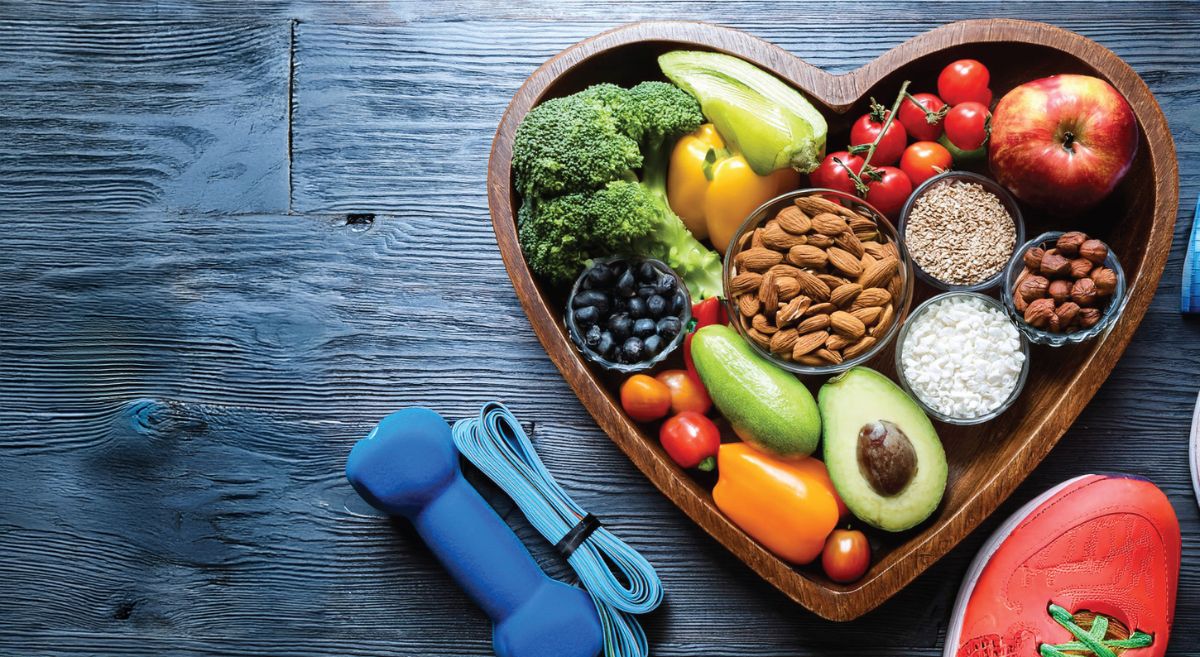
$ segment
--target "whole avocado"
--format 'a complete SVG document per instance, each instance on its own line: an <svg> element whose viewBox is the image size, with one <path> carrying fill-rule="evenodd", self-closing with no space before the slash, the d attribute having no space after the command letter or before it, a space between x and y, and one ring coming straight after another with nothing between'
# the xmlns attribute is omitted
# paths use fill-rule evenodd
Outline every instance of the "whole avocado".
<svg viewBox="0 0 1200 657"><path fill-rule="evenodd" d="M715 404L743 440L768 453L787 458L807 457L816 450L821 434L820 414L814 397L804 384L795 377L761 357L730 327L723 325L710 325L699 330L693 339L691 353L695 367Z"/></svg>

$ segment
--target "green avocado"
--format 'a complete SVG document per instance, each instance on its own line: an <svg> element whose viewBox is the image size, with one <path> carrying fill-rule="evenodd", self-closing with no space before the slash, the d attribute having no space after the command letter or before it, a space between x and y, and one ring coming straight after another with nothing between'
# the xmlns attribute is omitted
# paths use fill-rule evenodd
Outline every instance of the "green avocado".
<svg viewBox="0 0 1200 657"><path fill-rule="evenodd" d="M897 532L916 526L931 515L942 499L947 481L947 464L942 444L931 422L919 406L896 384L880 373L864 367L856 367L830 380L818 391L819 405L824 431L824 460L835 488L851 512L862 521L880 529Z"/></svg>
<svg viewBox="0 0 1200 657"><path fill-rule="evenodd" d="M809 456L816 450L821 434L821 419L815 400L805 385L794 376L759 356L734 329L724 325L710 325L696 332L691 345L693 363L714 403L742 439L762 450L783 457Z"/></svg>

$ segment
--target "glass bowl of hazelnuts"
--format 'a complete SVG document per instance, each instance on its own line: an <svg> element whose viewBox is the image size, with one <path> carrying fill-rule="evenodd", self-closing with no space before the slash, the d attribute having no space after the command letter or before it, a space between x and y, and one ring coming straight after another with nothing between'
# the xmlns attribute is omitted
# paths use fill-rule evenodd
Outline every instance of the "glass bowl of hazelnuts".
<svg viewBox="0 0 1200 657"><path fill-rule="evenodd" d="M1055 347L1086 342L1105 332L1123 311L1126 300L1126 278L1117 258L1106 243L1078 231L1065 232L1051 231L1035 237L1016 251L1005 272L1003 298L1006 309L1016 325L1032 343Z"/></svg>

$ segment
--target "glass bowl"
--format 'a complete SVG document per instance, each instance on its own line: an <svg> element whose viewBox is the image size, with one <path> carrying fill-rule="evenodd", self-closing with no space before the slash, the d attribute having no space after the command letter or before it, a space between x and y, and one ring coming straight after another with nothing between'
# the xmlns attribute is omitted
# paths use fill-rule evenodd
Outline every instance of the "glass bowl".
<svg viewBox="0 0 1200 657"><path fill-rule="evenodd" d="M1022 215L1015 198L1005 189L992 179L975 173L963 171L948 171L930 178L916 188L902 208L898 228L902 243L907 244L906 232L910 213L918 199L934 187L945 182L962 181L978 183L986 190L997 197L1013 219L1015 226L1014 249L1025 240L1025 228ZM947 291L984 291L996 286L1004 279L1005 267L1001 266L994 275L983 281L970 285L957 285L941 281L925 271L910 252L909 257L917 277L922 281L936 289Z"/></svg>
<svg viewBox="0 0 1200 657"><path fill-rule="evenodd" d="M934 305L945 300L958 297L966 297L979 299L988 306L1002 313L1005 318L1012 321L1001 302L989 296L980 293L955 291L943 293L929 299L916 308L911 314L908 320L900 330L895 351L895 365L898 381L902 387L928 415L947 424L966 426L981 424L997 417L1011 407L1019 397L1026 383L1030 367L1030 352L1029 343L1021 331L1017 332L1024 358L1021 371L1012 391L1002 404L988 413L969 418L960 418L948 415L932 407L914 391L910 384L903 365L903 355L905 343L909 333L920 317Z"/></svg>
<svg viewBox="0 0 1200 657"><path fill-rule="evenodd" d="M786 193L766 202L751 213L729 242L723 266L724 292L731 322L742 337L757 354L785 370L805 376L818 376L835 375L870 360L890 344L904 321L912 301L914 288L912 269L907 255L895 229L882 213L858 197L836 190L820 188L809 188ZM886 243L895 243L900 262L901 294L894 301L892 323L883 334L876 337L876 343L861 354L837 364L810 366L779 358L750 339L741 321L740 311L731 293L731 282L735 274L734 260L753 231L784 208L793 205L795 199L809 196L820 196L837 202L874 221Z"/></svg>
<svg viewBox="0 0 1200 657"><path fill-rule="evenodd" d="M1123 312L1127 301L1127 284L1126 277L1117 257L1111 247L1103 265L1116 273L1117 282L1112 297L1100 320L1092 327L1070 333L1057 333L1036 328L1024 322L1024 315L1016 309L1013 298L1015 283L1024 268L1022 255L1030 248L1052 246L1064 232L1060 231L1051 231L1042 234L1027 242L1015 252L1006 269L1003 293L1004 305L1010 317L1024 335L1035 344L1059 347L1070 344L1078 344L1091 340L1105 332L1111 327Z"/></svg>
<svg viewBox="0 0 1200 657"><path fill-rule="evenodd" d="M684 296L684 308L679 316L681 324L680 332L673 338L652 358L635 363L620 363L607 359L586 345L583 332L575 321L573 303L577 293L585 289L584 281L592 267L587 267L576 280L569 294L563 316L563 320L572 341L585 359L607 370L626 374L645 371L664 361L679 345L683 340L691 320L691 299L687 286L674 270L664 263L656 259L616 256L595 260L593 264L601 263L628 262L632 267L648 262L661 272L671 275L676 280L676 287Z"/></svg>

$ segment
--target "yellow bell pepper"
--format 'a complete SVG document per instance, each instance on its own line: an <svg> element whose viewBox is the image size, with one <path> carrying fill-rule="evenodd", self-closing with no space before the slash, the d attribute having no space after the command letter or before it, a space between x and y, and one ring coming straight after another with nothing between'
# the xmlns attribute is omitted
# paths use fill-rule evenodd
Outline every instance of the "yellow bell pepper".
<svg viewBox="0 0 1200 657"><path fill-rule="evenodd" d="M668 171L667 189L670 205L697 239L709 239L717 250L723 254L736 231L753 210L766 201L799 186L799 174L791 168L780 169L766 176L756 175L743 156L729 151L712 123L701 125L694 133L679 139L673 150Z"/></svg>
<svg viewBox="0 0 1200 657"><path fill-rule="evenodd" d="M783 460L759 451L746 443L724 443L718 450L719 480L713 490L714 503L735 524L770 551L789 563L800 565L809 563L820 555L828 536L836 526L843 508L823 463L809 456L796 460Z"/></svg>

